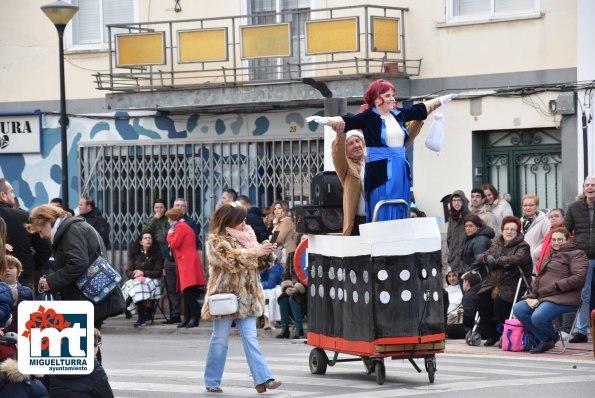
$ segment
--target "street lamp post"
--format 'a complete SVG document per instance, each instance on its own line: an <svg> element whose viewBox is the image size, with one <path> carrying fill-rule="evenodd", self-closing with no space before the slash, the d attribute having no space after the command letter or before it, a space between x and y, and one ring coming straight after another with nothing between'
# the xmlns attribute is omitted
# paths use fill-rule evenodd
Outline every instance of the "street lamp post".
<svg viewBox="0 0 595 398"><path fill-rule="evenodd" d="M66 112L65 86L64 67L64 57L63 36L66 26L79 9L78 7L62 1L57 1L41 6L41 9L53 23L57 29L59 41L59 59L60 81L60 114L61 136L61 157L62 177L61 181L62 195L63 202L66 208L69 208L68 179L68 158L67 135L68 118Z"/></svg>

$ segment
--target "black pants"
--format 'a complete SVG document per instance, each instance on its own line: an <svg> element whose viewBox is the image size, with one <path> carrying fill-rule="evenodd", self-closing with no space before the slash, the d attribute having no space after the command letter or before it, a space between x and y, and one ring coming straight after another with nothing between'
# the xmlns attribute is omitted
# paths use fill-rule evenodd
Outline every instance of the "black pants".
<svg viewBox="0 0 595 398"><path fill-rule="evenodd" d="M466 335L467 331L467 328L462 324L451 324L446 326L446 334L449 339L464 339Z"/></svg>
<svg viewBox="0 0 595 398"><path fill-rule="evenodd" d="M177 274L175 262L166 259L164 262L165 275L165 279L169 303L170 313L170 318L179 318L181 313L180 308L180 293L176 289Z"/></svg>
<svg viewBox="0 0 595 398"><path fill-rule="evenodd" d="M512 307L512 303L507 302L498 297L493 300L489 291L488 292L475 296L476 303L480 318L480 326L482 338L489 339L498 339L500 335L497 330L498 325L509 318Z"/></svg>
<svg viewBox="0 0 595 398"><path fill-rule="evenodd" d="M367 223L366 222L366 216L358 216L356 215L354 219L354 225L352 229L351 236L360 236L359 225Z"/></svg>
<svg viewBox="0 0 595 398"><path fill-rule="evenodd" d="M198 302L201 292L201 288L195 285L186 288L183 292L184 304L184 320L195 319L200 319L200 308Z"/></svg>

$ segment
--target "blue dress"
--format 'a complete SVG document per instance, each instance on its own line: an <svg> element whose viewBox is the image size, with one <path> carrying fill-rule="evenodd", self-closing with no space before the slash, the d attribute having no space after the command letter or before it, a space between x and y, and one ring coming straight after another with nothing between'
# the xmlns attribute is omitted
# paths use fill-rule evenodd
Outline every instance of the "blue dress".
<svg viewBox="0 0 595 398"><path fill-rule="evenodd" d="M402 145L391 146L387 136L387 122L374 107L355 115L346 115L342 117L345 122L345 131L356 129L362 130L366 144L366 164L364 178L364 185L366 204L366 216L367 222L371 222L375 206L380 200L393 199L402 199L410 204L411 172L410 166L405 157L405 145L409 140L409 133L404 123L411 120L423 120L427 118L426 104L418 103L407 109L403 108L392 110L391 114L397 122L405 134ZM385 205L381 207L378 214L377 221L382 221L408 218L408 210L404 205Z"/></svg>

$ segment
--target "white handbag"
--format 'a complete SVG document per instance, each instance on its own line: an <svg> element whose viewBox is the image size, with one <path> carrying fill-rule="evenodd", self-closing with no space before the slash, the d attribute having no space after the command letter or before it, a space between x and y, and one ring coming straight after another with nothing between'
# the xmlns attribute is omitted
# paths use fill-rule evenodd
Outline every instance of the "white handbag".
<svg viewBox="0 0 595 398"><path fill-rule="evenodd" d="M212 315L228 315L236 313L238 309L239 300L237 295L232 293L221 293L212 295L208 298L209 312Z"/></svg>

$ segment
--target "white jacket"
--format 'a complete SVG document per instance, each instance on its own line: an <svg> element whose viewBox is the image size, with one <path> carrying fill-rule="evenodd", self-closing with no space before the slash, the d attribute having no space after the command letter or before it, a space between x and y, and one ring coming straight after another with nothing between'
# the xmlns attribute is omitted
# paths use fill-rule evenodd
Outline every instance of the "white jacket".
<svg viewBox="0 0 595 398"><path fill-rule="evenodd" d="M544 210L540 210L535 219L525 234L525 241L530 245L532 261L533 261L534 268L533 272L535 272L535 266L540 257L544 238L549 232L551 228L551 223L547 215L549 211L545 208ZM524 216L521 221L521 224L524 220Z"/></svg>
<svg viewBox="0 0 595 398"><path fill-rule="evenodd" d="M514 215L512 209L510 205L504 198L499 198L494 201L490 207L490 210L495 217L498 225L500 227L504 217Z"/></svg>

